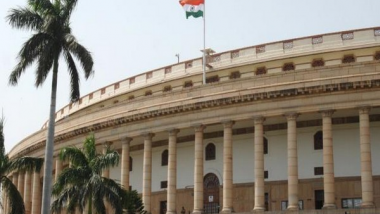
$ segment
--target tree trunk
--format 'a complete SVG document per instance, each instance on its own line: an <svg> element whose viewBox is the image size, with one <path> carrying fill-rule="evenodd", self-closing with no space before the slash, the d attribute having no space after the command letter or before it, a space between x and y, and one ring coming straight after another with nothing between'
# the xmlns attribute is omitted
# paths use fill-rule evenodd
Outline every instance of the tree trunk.
<svg viewBox="0 0 380 214"><path fill-rule="evenodd" d="M42 208L41 214L49 214L50 212L51 195L52 181L52 171L53 161L54 143L55 121L56 98L57 88L58 60L58 56L54 61L53 69L52 86L51 96L50 111L48 126L48 133L46 142L45 153L45 164L43 182Z"/></svg>

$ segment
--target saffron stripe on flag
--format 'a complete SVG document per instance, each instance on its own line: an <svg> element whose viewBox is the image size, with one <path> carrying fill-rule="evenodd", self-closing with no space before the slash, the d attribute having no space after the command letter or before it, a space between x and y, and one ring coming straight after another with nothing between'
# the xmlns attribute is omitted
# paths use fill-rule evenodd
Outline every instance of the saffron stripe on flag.
<svg viewBox="0 0 380 214"><path fill-rule="evenodd" d="M196 5L204 4L204 0L181 0L180 3L183 7L185 4Z"/></svg>

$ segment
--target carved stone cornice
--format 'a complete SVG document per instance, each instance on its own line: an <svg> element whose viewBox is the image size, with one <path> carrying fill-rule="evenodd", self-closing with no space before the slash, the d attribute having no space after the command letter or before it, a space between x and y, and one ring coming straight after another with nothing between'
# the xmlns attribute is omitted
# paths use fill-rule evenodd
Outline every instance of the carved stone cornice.
<svg viewBox="0 0 380 214"><path fill-rule="evenodd" d="M329 84L314 86L301 87L283 90L276 90L264 92L253 92L250 94L239 95L204 101L159 109L122 117L102 122L97 123L83 127L61 134L56 135L54 140L56 145L78 136L87 134L101 130L108 129L118 125L123 125L134 122L163 116L172 115L195 110L207 109L216 107L234 105L242 103L253 103L260 100L279 99L304 95L315 94L320 94L354 90L357 91L380 87L380 78L377 79ZM42 148L46 146L46 141L45 140L26 148L25 148L15 156L19 157ZM370 109L364 110L363 107L358 110L364 112Z"/></svg>

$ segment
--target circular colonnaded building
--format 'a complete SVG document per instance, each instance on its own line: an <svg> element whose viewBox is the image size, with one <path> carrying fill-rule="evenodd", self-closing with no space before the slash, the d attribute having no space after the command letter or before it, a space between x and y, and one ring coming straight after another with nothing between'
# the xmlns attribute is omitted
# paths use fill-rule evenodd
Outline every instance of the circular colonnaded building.
<svg viewBox="0 0 380 214"><path fill-rule="evenodd" d="M55 168L52 173L56 175L66 166L58 160L57 155L61 148L74 145L81 148L84 138L94 132L100 153L106 145L118 151L123 158L118 167L110 169L108 175L126 187L140 192L147 212L152 214L240 212L260 211L303 210L308 213L319 213L311 210L330 209L329 213L357 212L365 208L380 213L375 207L380 206L380 28L369 28L287 40L207 55L206 81L203 85L202 58L194 59L137 75L105 87L84 96L76 103L71 103L56 112L55 147ZM39 214L42 173L33 175L14 172L10 175L23 195L27 213ZM27 156L44 157L47 122L42 128L19 143L9 152L10 157Z"/></svg>

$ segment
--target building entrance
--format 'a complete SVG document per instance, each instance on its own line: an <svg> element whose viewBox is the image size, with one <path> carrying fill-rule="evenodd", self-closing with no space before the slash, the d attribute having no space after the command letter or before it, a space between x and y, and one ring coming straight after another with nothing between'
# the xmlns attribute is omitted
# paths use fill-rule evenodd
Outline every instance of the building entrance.
<svg viewBox="0 0 380 214"><path fill-rule="evenodd" d="M220 185L218 177L214 174L210 173L204 176L204 213L208 214L219 213L220 208L219 203L219 187Z"/></svg>
<svg viewBox="0 0 380 214"><path fill-rule="evenodd" d="M324 204L324 190L315 190L315 209L322 209Z"/></svg>

